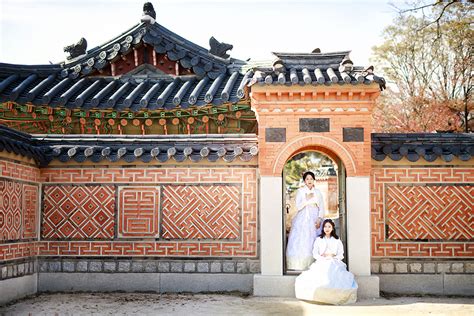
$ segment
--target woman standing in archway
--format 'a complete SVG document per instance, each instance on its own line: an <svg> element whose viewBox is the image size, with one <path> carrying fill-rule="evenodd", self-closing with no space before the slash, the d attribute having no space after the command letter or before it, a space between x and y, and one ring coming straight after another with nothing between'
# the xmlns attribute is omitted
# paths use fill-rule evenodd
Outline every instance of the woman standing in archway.
<svg viewBox="0 0 474 316"><path fill-rule="evenodd" d="M306 270L314 260L312 253L314 241L321 231L321 223L325 213L324 202L322 194L314 185L315 177L314 173L308 171L303 174L303 180L305 184L302 188L298 189L296 197L296 203L297 215L294 217L288 239L286 254L287 269L292 270Z"/></svg>

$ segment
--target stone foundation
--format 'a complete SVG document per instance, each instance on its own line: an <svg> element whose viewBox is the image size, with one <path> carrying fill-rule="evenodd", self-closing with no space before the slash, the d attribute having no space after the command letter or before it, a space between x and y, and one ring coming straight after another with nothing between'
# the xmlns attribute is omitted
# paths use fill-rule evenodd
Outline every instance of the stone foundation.
<svg viewBox="0 0 474 316"><path fill-rule="evenodd" d="M372 274L379 274L377 275L386 274L474 274L474 261L441 261L409 260L399 261L393 260L391 261L373 261L371 264L371 270Z"/></svg>
<svg viewBox="0 0 474 316"><path fill-rule="evenodd" d="M199 273L210 274L217 274L221 273L228 274L252 274L260 272L260 264L258 260L185 260L153 259L155 258L145 259L134 258L132 259L117 259L103 257L99 258L39 258L39 273L170 273L195 274Z"/></svg>
<svg viewBox="0 0 474 316"><path fill-rule="evenodd" d="M253 285L253 274L219 273L134 273L106 273L102 272L68 273L62 272L56 273L45 272L38 275L38 292L76 292L80 291L97 292L112 292L116 291L135 292L147 292L168 293L191 292L195 293L202 292L225 292L236 291L244 293L252 293Z"/></svg>

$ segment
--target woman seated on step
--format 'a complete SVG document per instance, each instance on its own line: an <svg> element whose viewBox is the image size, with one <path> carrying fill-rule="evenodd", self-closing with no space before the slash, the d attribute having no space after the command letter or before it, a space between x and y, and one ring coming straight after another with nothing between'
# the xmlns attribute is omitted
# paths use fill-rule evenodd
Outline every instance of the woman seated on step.
<svg viewBox="0 0 474 316"><path fill-rule="evenodd" d="M296 297L300 299L336 305L355 303L357 298L357 290L358 286L354 278L353 274L347 271L345 263L342 262L344 252L342 243L336 233L334 223L330 218L323 221L323 231L315 241L313 248L313 257L317 260L309 268L296 278L295 285L295 291Z"/></svg>

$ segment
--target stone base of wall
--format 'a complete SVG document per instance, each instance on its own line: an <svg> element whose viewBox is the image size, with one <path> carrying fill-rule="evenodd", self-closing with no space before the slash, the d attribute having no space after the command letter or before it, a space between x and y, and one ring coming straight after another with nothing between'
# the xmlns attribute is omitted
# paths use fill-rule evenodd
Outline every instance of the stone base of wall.
<svg viewBox="0 0 474 316"><path fill-rule="evenodd" d="M0 262L0 280L4 281L3 280L15 278L33 274L37 272L37 267L38 267L36 259L20 259L18 260L14 260L6 262Z"/></svg>
<svg viewBox="0 0 474 316"><path fill-rule="evenodd" d="M371 269L372 273L378 275L380 279L380 291L388 293L421 295L425 294L438 295L450 295L473 296L474 294L474 262L473 260L448 260L444 261L403 259L398 260L373 260L371 264Z"/></svg>
<svg viewBox="0 0 474 316"><path fill-rule="evenodd" d="M26 296L36 294L37 292L37 283L38 277L36 273L32 273L34 274L25 275L7 279L0 280L0 306L15 300L20 299Z"/></svg>
<svg viewBox="0 0 474 316"><path fill-rule="evenodd" d="M243 259L235 260L175 260L159 258L149 258L145 259L141 258L113 258L102 257L98 258L38 258L39 272L43 273L48 272L83 273L87 272L92 273L183 273L190 274L197 273L252 274L260 272L260 264L259 260L247 260Z"/></svg>
<svg viewBox="0 0 474 316"><path fill-rule="evenodd" d="M429 260L422 260L416 261L412 259L406 259L402 260L390 260L376 261L372 260L371 267L371 273L374 274L444 274L442 273L451 274L474 274L474 260L466 261L443 261L439 260L435 261Z"/></svg>
<svg viewBox="0 0 474 316"><path fill-rule="evenodd" d="M470 296L474 296L474 274L391 274L379 274L380 282L380 291L387 293L400 294L404 295L408 294L415 295L423 295L427 294L434 295L449 295Z"/></svg>
<svg viewBox="0 0 474 316"><path fill-rule="evenodd" d="M39 273L38 292L51 292L64 291L68 292L83 291L105 292L116 291L149 291L161 293L172 292L209 292L236 291L247 293L253 293L253 274L260 272L260 260L241 259L237 260L217 260L212 259L206 260L178 260L158 258L109 258L105 257L97 258L54 258L44 257L38 259Z"/></svg>
<svg viewBox="0 0 474 316"><path fill-rule="evenodd" d="M75 292L79 291L98 292L104 292L123 291L127 292L142 291L162 293L191 292L195 293L200 292L219 292L236 291L244 293L252 293L253 285L253 275L249 274L195 273L91 273L47 273L39 273L38 284L38 292Z"/></svg>

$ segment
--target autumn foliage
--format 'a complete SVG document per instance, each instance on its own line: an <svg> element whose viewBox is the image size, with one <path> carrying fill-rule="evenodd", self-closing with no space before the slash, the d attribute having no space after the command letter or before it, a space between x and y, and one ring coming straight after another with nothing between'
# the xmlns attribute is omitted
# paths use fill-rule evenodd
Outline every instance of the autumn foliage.
<svg viewBox="0 0 474 316"><path fill-rule="evenodd" d="M472 86L474 43L474 32L471 26L473 20L474 4L467 2L452 2L448 7L445 2L437 2L430 6L424 6L422 10L406 10L397 17L392 25L384 30L384 44L373 48L375 61L388 83L388 88L379 99L373 114L375 132L465 132L472 131L474 119L473 115Z"/></svg>

